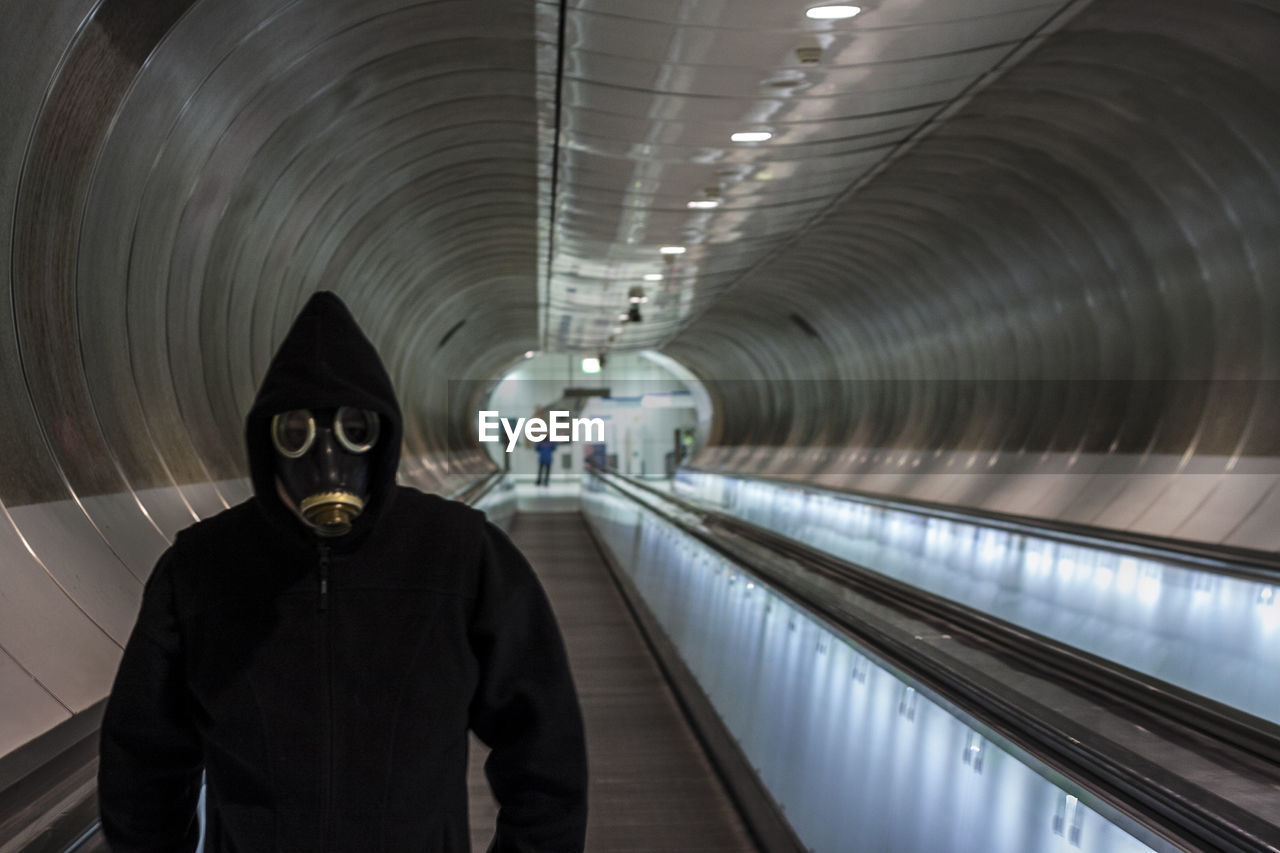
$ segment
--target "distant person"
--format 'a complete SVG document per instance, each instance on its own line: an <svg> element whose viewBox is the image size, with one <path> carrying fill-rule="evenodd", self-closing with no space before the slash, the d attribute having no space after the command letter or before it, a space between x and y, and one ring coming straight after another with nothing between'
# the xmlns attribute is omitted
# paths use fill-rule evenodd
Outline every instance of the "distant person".
<svg viewBox="0 0 1280 853"><path fill-rule="evenodd" d="M580 709L556 621L530 565L502 532L469 506L395 484L403 424L391 382L376 352L337 296L319 292L308 301L276 354L246 420L246 438L254 498L181 531L151 574L104 713L98 780L103 833L114 851L195 851L199 838L196 809L203 770L207 778L206 851L456 851L468 849L468 728L493 749L484 767L500 809L491 851L583 851L587 774Z"/></svg>
<svg viewBox="0 0 1280 853"><path fill-rule="evenodd" d="M538 457L538 472L535 485L549 486L553 459L556 448L556 444L547 438L535 445Z"/></svg>

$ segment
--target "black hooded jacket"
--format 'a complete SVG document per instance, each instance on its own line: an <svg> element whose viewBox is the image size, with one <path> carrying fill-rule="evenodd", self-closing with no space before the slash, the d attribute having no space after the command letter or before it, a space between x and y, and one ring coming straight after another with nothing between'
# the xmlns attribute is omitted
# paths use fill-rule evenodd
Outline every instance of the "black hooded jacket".
<svg viewBox="0 0 1280 853"><path fill-rule="evenodd" d="M586 811L586 758L580 713L557 624L531 566L479 510L395 484L402 425L392 386L376 352L337 297L320 292L305 305L269 368L245 425L254 498L182 531L152 572L108 702L102 727L99 790L104 835L115 851L188 851L197 845L196 805L203 769L207 780L207 851L468 851L467 728L493 748L485 768L500 808L493 851L581 851ZM348 535L321 540L277 496L269 420L278 411L339 405L370 408L383 416L370 499Z"/></svg>

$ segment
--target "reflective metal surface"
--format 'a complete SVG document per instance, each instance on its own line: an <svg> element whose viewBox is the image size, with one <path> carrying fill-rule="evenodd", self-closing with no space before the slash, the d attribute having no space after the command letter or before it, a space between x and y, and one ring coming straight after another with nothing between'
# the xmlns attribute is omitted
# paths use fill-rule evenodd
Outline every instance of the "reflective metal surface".
<svg viewBox="0 0 1280 853"><path fill-rule="evenodd" d="M1280 291L1275 280L1280 261L1280 66L1274 61L1280 26L1276 3L1099 0L864 186L841 200L734 287L665 348L707 382L718 424L694 463L703 467L819 480L825 485L1272 551L1280 549Z"/></svg>
<svg viewBox="0 0 1280 853"><path fill-rule="evenodd" d="M559 128L551 235L554 247L543 311L543 341L551 348L609 349L659 346L768 260L788 257L790 243L839 199L1008 61L1067 20L1080 3L1035 0L982 0L965 4L877 2L851 20L810 20L803 12L812 3L671 1L624 4L597 0L570 0L563 9L564 50L539 66L542 74L560 74ZM642 323L618 322L633 286L647 288ZM733 142L733 134L746 131L773 134L764 142ZM543 3L541 13L548 22L559 18L558 4ZM662 258L663 246L684 246L684 254Z"/></svg>

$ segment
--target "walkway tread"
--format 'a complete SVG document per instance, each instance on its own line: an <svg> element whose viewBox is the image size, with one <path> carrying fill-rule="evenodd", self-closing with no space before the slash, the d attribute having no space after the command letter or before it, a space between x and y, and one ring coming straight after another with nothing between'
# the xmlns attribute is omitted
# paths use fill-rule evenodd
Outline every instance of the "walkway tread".
<svg viewBox="0 0 1280 853"><path fill-rule="evenodd" d="M511 528L512 539L532 564L550 598L565 639L585 719L591 774L587 849L593 853L658 851L746 853L756 848L688 725L615 587L580 514L519 513ZM491 837L495 810L481 770L484 748L473 738L470 784L473 850L485 850Z"/></svg>

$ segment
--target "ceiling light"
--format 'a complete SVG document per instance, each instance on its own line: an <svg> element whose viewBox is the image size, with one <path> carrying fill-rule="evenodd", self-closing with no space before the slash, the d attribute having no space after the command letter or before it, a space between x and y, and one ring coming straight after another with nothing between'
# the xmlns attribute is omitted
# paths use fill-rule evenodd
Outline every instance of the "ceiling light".
<svg viewBox="0 0 1280 853"><path fill-rule="evenodd" d="M682 246L665 246L660 248L660 253L664 255L669 255L671 256L684 254L686 252L686 248Z"/></svg>
<svg viewBox="0 0 1280 853"><path fill-rule="evenodd" d="M692 200L687 203L687 207L691 209L713 209L719 207L719 201L711 199L707 199L705 200Z"/></svg>
<svg viewBox="0 0 1280 853"><path fill-rule="evenodd" d="M663 274L659 273L651 273L643 275L643 279L647 281L660 281L664 278Z"/></svg>
<svg viewBox="0 0 1280 853"><path fill-rule="evenodd" d="M595 357L587 357L582 359L581 364L581 369L583 373L592 374L600 372L600 359Z"/></svg>
<svg viewBox="0 0 1280 853"><path fill-rule="evenodd" d="M527 359L533 358L536 352L531 350L524 353L524 358Z"/></svg>
<svg viewBox="0 0 1280 853"><path fill-rule="evenodd" d="M612 327L612 332L616 334L623 332L623 327L620 325L616 325Z"/></svg>
<svg viewBox="0 0 1280 853"><path fill-rule="evenodd" d="M772 133L765 131L747 131L743 132L736 132L731 135L731 141L736 142L761 142L766 141L772 138Z"/></svg>
<svg viewBox="0 0 1280 853"><path fill-rule="evenodd" d="M852 5L823 5L809 8L806 12L806 16L811 19L822 20L848 19L857 15L862 11L861 7Z"/></svg>

